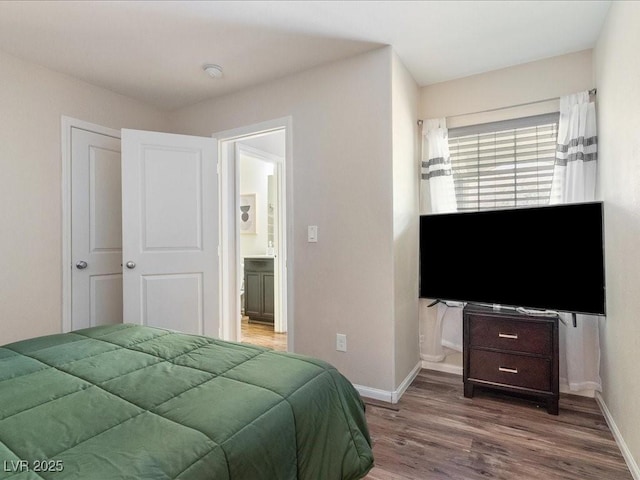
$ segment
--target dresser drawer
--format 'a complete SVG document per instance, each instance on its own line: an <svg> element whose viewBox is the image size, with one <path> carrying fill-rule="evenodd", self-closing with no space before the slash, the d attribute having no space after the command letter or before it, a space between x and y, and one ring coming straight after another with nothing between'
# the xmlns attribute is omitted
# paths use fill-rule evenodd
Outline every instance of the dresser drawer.
<svg viewBox="0 0 640 480"><path fill-rule="evenodd" d="M534 353L540 355L552 355L553 323L541 321L542 322L515 320L495 317L470 315L468 319L469 323L469 338L470 346L484 347L519 352Z"/></svg>
<svg viewBox="0 0 640 480"><path fill-rule="evenodd" d="M482 350L478 350L471 348L469 352L470 358L468 380L479 380L512 386L528 388L543 391L548 391L552 390L551 379L551 359Z"/></svg>

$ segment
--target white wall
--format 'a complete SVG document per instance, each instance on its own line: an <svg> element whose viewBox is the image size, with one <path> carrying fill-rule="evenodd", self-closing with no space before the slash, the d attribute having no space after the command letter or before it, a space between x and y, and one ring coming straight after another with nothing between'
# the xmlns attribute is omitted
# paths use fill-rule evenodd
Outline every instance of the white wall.
<svg viewBox="0 0 640 480"><path fill-rule="evenodd" d="M284 158L286 153L286 140L284 131L277 131L264 135L243 139L241 143L243 144L279 157Z"/></svg>
<svg viewBox="0 0 640 480"><path fill-rule="evenodd" d="M293 210L293 253L295 351L326 359L341 370L354 383L386 390L394 389L393 212L391 98L391 49L387 47L297 74L238 93L204 102L175 112L172 129L183 133L204 135L278 118L292 116L293 202L287 207ZM336 333L347 334L348 350L345 354L336 351ZM307 243L307 225L319 225L319 243Z"/></svg>
<svg viewBox="0 0 640 480"><path fill-rule="evenodd" d="M35 336L61 332L61 115L68 116L114 128L139 128L160 130L164 129L166 117L164 113L127 98L35 65L0 52L0 215L0 296L0 344Z"/></svg>
<svg viewBox="0 0 640 480"><path fill-rule="evenodd" d="M394 252L394 314L395 336L395 388L399 386L420 360L419 345L418 302L418 249L419 227L418 195L419 181L419 139L417 122L418 94L419 90L417 84L395 53L392 58L393 172L393 230Z"/></svg>
<svg viewBox="0 0 640 480"><path fill-rule="evenodd" d="M241 234L240 238L241 256L258 255L265 255L268 243L267 237L268 235L268 221L267 217L268 209L268 175L272 175L274 170L274 165L270 163L242 154L241 153L239 161L240 182L239 182L240 194L256 194L256 234Z"/></svg>
<svg viewBox="0 0 640 480"><path fill-rule="evenodd" d="M447 126L452 127L470 125L558 111L559 105L558 98L562 95L593 88L592 69L592 50L580 52L551 58L424 87L420 91L419 115L421 119L447 117ZM427 309L428 300L420 300L420 329L426 340L421 346L421 353L425 356L436 356L439 352L432 348L435 322L436 308ZM446 359L437 367L452 371L461 371L463 357L460 353L445 349ZM553 100L517 108L503 108L548 99ZM493 109L501 109L488 113L474 113Z"/></svg>
<svg viewBox="0 0 640 480"><path fill-rule="evenodd" d="M599 195L605 205L605 247L607 299L607 318L601 322L601 375L603 382L603 397L635 462L635 476L640 479L640 427L640 386L638 366L640 359L640 255L640 58L640 2L613 2L603 29L594 52L595 77L598 90L597 101L599 155Z"/></svg>

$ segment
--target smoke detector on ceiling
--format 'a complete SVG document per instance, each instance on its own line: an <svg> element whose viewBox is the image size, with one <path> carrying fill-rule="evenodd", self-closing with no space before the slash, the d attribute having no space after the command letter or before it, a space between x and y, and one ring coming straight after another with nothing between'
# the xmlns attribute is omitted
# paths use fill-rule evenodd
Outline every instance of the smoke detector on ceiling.
<svg viewBox="0 0 640 480"><path fill-rule="evenodd" d="M223 74L223 70L221 66L214 64L205 64L202 68L209 76L215 79L217 79L222 78Z"/></svg>

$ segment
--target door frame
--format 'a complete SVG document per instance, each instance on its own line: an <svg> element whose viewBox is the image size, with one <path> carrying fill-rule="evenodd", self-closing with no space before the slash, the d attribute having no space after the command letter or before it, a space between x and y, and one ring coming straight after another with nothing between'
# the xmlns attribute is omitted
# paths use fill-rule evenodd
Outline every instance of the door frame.
<svg viewBox="0 0 640 480"><path fill-rule="evenodd" d="M72 283L71 279L72 259L71 228L71 153L72 129L75 128L119 139L121 138L120 130L110 128L66 116L61 116L61 202L62 239L61 263L62 297L61 327L63 334L71 330L71 306Z"/></svg>
<svg viewBox="0 0 640 480"><path fill-rule="evenodd" d="M241 323L240 312L240 242L239 229L237 225L236 206L239 199L239 163L236 157L236 142L244 138L271 133L281 130L285 131L285 157L283 162L279 162L281 170L279 189L281 193L280 209L284 209L286 214L279 217L279 242L276 253L280 261L280 295L287 300L282 303L282 317L287 327L287 351L294 352L294 344L295 322L292 314L294 302L293 247L293 200L292 143L292 117L290 116L215 133L212 136L218 139L220 175L220 268L221 274L220 291L221 319L219 336L222 340L239 341Z"/></svg>

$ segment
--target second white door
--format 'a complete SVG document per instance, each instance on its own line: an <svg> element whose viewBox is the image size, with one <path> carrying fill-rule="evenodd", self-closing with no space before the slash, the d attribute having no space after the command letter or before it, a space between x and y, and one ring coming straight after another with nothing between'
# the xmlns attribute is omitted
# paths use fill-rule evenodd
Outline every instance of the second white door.
<svg viewBox="0 0 640 480"><path fill-rule="evenodd" d="M71 268L71 329L77 329L106 324L122 323L122 276L121 167L120 138L71 127L71 256L72 264L64 267Z"/></svg>
<svg viewBox="0 0 640 480"><path fill-rule="evenodd" d="M217 166L217 142L214 138L197 137L122 129L122 188L123 260L124 264L123 297L124 321L128 322L217 337L219 333L218 191Z"/></svg>

